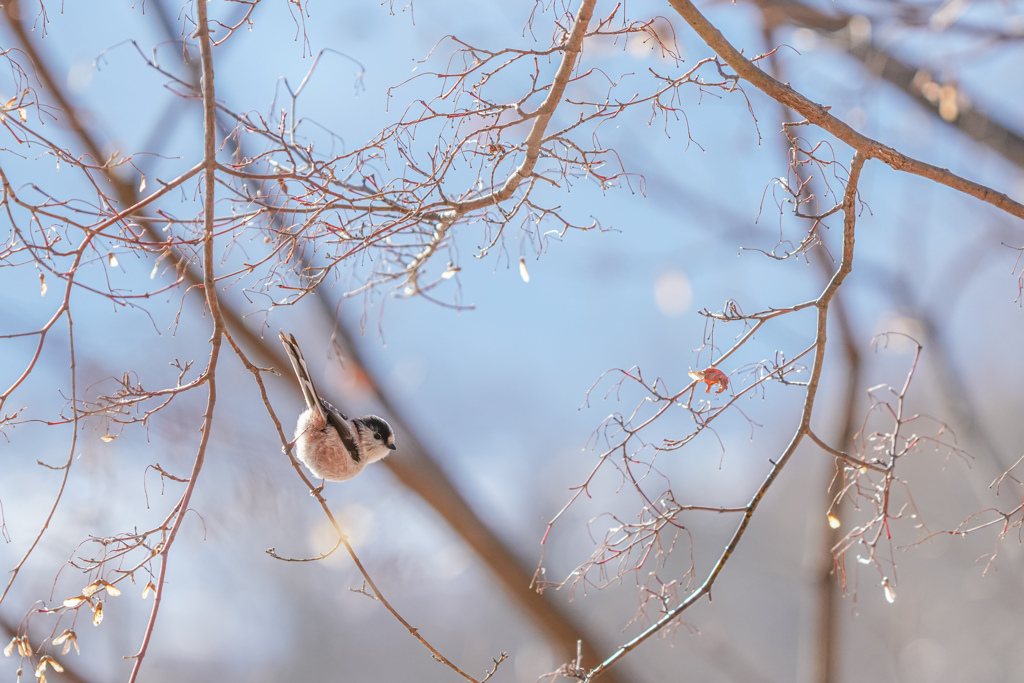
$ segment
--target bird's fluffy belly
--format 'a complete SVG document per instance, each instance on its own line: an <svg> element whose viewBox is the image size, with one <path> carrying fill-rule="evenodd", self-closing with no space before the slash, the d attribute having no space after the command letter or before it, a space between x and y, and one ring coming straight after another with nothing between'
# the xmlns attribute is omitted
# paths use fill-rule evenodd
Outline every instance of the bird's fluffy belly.
<svg viewBox="0 0 1024 683"><path fill-rule="evenodd" d="M342 443L335 429L324 422L316 411L307 408L299 417L295 432L296 442L296 456L316 477L331 481L343 481L353 478L364 468L366 462L355 462Z"/></svg>

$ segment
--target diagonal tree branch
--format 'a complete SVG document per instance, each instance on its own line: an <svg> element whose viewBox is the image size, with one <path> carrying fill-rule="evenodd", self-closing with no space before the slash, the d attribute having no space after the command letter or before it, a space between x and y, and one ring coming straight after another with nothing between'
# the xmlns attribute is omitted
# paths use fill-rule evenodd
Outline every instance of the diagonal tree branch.
<svg viewBox="0 0 1024 683"><path fill-rule="evenodd" d="M823 292L814 303L817 310L816 336L813 346L815 352L799 424L790 442L772 466L766 478L745 507L743 517L729 541L702 584L676 606L668 610L655 622L582 677L585 683L589 683L646 640L663 629L706 595L710 598L712 587L741 541L756 510L768 490L796 451L803 438L810 432L810 425L824 362L827 338L827 327L829 307L840 286L852 268L855 237L857 185L866 157L858 151L854 154L843 200L844 222L842 260Z"/></svg>
<svg viewBox="0 0 1024 683"><path fill-rule="evenodd" d="M862 63L869 72L897 87L927 111L1020 168L1024 168L1024 136L1006 126L958 95L959 88L954 88L950 94L957 102L952 110L943 108L944 99L931 91L939 90L923 68L906 63L888 50L872 41L856 39L848 28L852 17L844 13L826 13L795 0L751 0L760 7L771 25L787 24L812 29L826 36L830 44L844 51Z"/></svg>
<svg viewBox="0 0 1024 683"><path fill-rule="evenodd" d="M841 539L839 528L825 523L834 495L830 488L835 481L834 468L822 468L819 498L812 501L808 516L811 541L807 544L803 561L809 586L802 597L802 618L798 666L804 671L798 678L805 683L826 683L836 680L841 652L839 609L840 593L837 586L836 565L832 550ZM846 296L839 295L833 299L831 310L841 341L845 373L838 427L832 440L843 450L851 448L856 427L856 410L861 387L863 363L846 304ZM788 137L787 157L798 180L795 185L803 189L802 197L815 196L814 177L803 173L799 164L791 163L799 152L792 137ZM832 276L832 260L825 244L813 249L808 254L825 282ZM775 45L774 30L777 25L768 4L774 0L763 0L761 7L765 19L764 32L767 52ZM812 430L807 436L822 449L845 461L849 457L824 443ZM772 77L786 82L780 61L772 60L768 64ZM791 116L790 110L779 104L779 122L782 126ZM816 218L808 217L809 229L814 231ZM842 466L836 461L835 466L841 470ZM788 0L777 0L781 5Z"/></svg>
<svg viewBox="0 0 1024 683"><path fill-rule="evenodd" d="M811 123L830 133L867 158L879 159L894 169L926 178L984 201L1020 218L1024 218L1024 205L993 189L955 174L948 170L913 158L858 132L841 120L829 113L830 108L813 102L789 86L776 80L759 68L730 43L718 29L700 13L690 0L668 0L671 5L706 43L743 79L749 82L772 98L803 116Z"/></svg>
<svg viewBox="0 0 1024 683"><path fill-rule="evenodd" d="M485 524L440 466L438 460L421 440L387 392L383 390L374 372L368 367L350 330L338 319L325 296L319 295L323 317L337 320L334 333L344 353L346 361L358 368L367 379L373 394L401 436L401 457L388 458L383 461L400 482L421 496L486 564L511 600L556 644L561 656L574 651L579 640L583 640L582 655L589 661L599 661L603 658L595 645L597 638L592 628L579 622L549 598L531 589L531 575L522 562L489 526ZM610 676L605 679L614 682L619 677Z"/></svg>
<svg viewBox="0 0 1024 683"><path fill-rule="evenodd" d="M510 174L501 187L480 197L455 204L454 208L444 212L431 240L423 250L415 256L406 269L409 283L414 291L418 289L417 278L419 270L441 244L451 226L467 213L505 202L513 196L521 184L531 177L540 157L549 122L562 99L582 51L583 43L597 0L582 0L571 30L565 41L562 58L546 97L536 111L531 114L520 112L524 119L532 116L534 120L525 142L525 156L520 165Z"/></svg>

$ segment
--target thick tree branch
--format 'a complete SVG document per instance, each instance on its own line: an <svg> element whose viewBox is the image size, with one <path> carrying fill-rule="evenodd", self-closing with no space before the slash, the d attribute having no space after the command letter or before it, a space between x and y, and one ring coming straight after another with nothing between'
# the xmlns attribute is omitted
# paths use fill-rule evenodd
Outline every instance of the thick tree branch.
<svg viewBox="0 0 1024 683"><path fill-rule="evenodd" d="M959 87L955 85L948 95L941 92L941 88L927 76L925 69L908 63L872 40L855 38L848 28L852 17L844 13L826 13L795 0L753 0L773 25L787 24L812 29L822 34L830 44L842 50L862 63L869 72L899 89L927 111L1020 168L1024 168L1024 136L1003 124L959 95ZM943 109L944 99L951 96L957 105L951 109Z"/></svg>
<svg viewBox="0 0 1024 683"><path fill-rule="evenodd" d="M706 43L743 79L749 82L775 100L804 116L808 121L837 137L865 157L877 159L895 169L932 180L991 204L1019 218L1024 218L1024 205L995 190L955 174L946 169L915 159L858 132L841 120L829 113L829 108L813 102L787 85L771 77L740 53L711 22L706 19L689 0L668 0L671 5Z"/></svg>

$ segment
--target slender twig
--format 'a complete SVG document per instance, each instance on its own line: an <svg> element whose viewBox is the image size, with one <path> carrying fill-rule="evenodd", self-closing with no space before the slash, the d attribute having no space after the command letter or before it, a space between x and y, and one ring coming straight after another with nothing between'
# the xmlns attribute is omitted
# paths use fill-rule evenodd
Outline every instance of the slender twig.
<svg viewBox="0 0 1024 683"><path fill-rule="evenodd" d="M434 647L420 632L418 628L412 626L392 605L377 586L355 551L323 497L320 489L312 484L293 455L282 425L271 405L261 376L262 370L251 363L231 336L230 331L225 330L225 337L243 364L253 375L259 389L261 398L284 446L292 465L318 502L335 531L338 540L335 548L314 558L296 560L279 556L274 548L267 549L267 553L272 557L286 561L313 561L322 559L330 555L339 545L343 545L366 583L373 592L372 597L381 603L389 613L405 627L411 635L423 645L434 657L471 683L483 683L490 675L479 681L466 673ZM505 658L503 654L500 660L495 660L495 667Z"/></svg>
<svg viewBox="0 0 1024 683"><path fill-rule="evenodd" d="M79 412L73 408L73 430L71 444L65 464L61 468L63 472L56 496L42 525L31 544L14 568L10 570L10 577L0 597L0 604L4 600L23 567L41 540L53 518L66 488L77 444ZM92 239L92 235L87 235L77 252L73 268L68 276L62 301L57 311L40 333L40 338L35 355L29 367L2 398L6 397L28 375L40 354L47 330L63 315L67 315L71 358L71 373L72 391L75 391L76 376L74 359L73 330L70 302L74 280L74 272L79 264L88 244Z"/></svg>
<svg viewBox="0 0 1024 683"><path fill-rule="evenodd" d="M203 78L204 144L204 203L203 286L206 300L213 322L210 358L206 373L208 380L208 397L201 430L201 439L185 491L181 497L173 526L159 551L161 558L154 602L139 651L135 656L129 682L134 683L137 679L149 645L166 586L167 569L170 550L188 510L188 506L203 466L210 437L217 396L216 372L224 330L224 321L218 301L215 279L214 222L216 157L216 136L214 70L206 0L196 2L198 26L196 32L200 45Z"/></svg>
<svg viewBox="0 0 1024 683"><path fill-rule="evenodd" d="M875 463L861 460L853 456L838 450L830 446L819 438L813 431L809 430L806 435L824 451L844 461L850 466L854 468L864 468L873 470L882 473L886 473L890 467Z"/></svg>

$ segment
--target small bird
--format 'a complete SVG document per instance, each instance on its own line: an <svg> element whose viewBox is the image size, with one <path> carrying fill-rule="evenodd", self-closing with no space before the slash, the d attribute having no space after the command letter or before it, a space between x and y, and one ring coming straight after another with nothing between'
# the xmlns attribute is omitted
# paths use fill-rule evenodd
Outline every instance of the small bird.
<svg viewBox="0 0 1024 683"><path fill-rule="evenodd" d="M358 475L367 464L382 459L396 448L393 430L383 418L371 415L350 419L317 394L304 359L294 336L281 331L280 337L293 367L307 406L298 418L295 434L296 457L318 478L333 481L346 481Z"/></svg>

